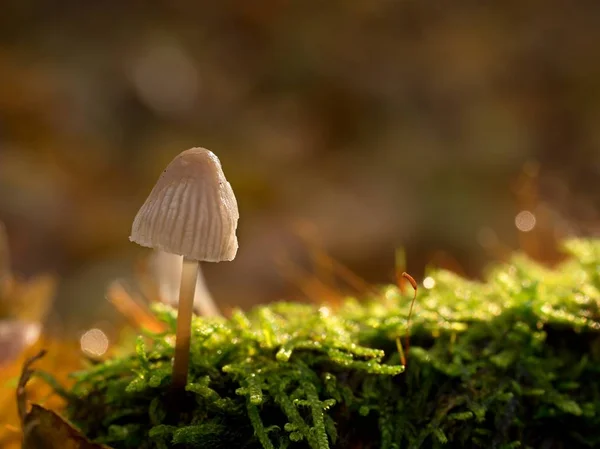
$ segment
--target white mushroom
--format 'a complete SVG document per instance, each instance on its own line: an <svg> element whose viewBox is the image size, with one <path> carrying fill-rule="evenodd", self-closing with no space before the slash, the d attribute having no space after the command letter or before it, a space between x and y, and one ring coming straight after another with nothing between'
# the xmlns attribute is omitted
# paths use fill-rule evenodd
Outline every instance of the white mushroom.
<svg viewBox="0 0 600 449"><path fill-rule="evenodd" d="M164 171L134 220L130 240L144 246L183 256L183 263L179 296L175 355L173 373L173 387L183 388L187 382L192 314L197 280L201 261L217 262L235 259L238 247L236 232L239 215L237 204L232 188L224 176L219 159L209 150L202 148L193 148L179 154Z"/></svg>

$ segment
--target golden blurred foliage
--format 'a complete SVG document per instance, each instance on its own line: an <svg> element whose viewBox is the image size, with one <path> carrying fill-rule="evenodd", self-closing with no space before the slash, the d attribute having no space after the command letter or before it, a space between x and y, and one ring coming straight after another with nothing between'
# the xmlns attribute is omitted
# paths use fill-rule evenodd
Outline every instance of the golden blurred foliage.
<svg viewBox="0 0 600 449"><path fill-rule="evenodd" d="M134 328L160 326L145 312L149 302L160 300L148 274L132 268L140 250L127 240L133 218L160 172L178 152L197 145L208 147L219 155L240 204L239 255L231 264L212 264L204 270L208 287L223 310L282 298L338 302L345 294L368 295L372 284L393 281L394 249L405 248L407 270L417 277L431 263L476 277L489 259L504 259L517 245L540 260L557 261L554 242L568 234L596 234L600 228L600 191L596 188L600 167L600 59L594 57L600 44L600 1L566 9L557 2L450 3L334 0L315 6L305 2L235 1L212 4L164 3L139 11L128 2L89 3L50 11L38 2L7 2L0 15L0 219L7 225L0 227L0 337L12 342L0 356L0 387L16 372L25 355L47 343L50 354L41 366L55 359L52 348L74 347L65 371L77 365L82 343L38 339L50 313L56 329L72 338L101 337L101 350L126 321Z"/></svg>
<svg viewBox="0 0 600 449"><path fill-rule="evenodd" d="M282 251L309 264L291 229L296 221L310 221L318 228L323 248L371 282L388 281L395 246L409 249L415 269L422 270L433 250L452 254L468 275L477 275L489 256L478 240L491 243L490 230L510 248L526 237L513 223L517 213L509 186L525 163L540 162L539 202L531 214L544 215L570 233L597 231L600 219L595 183L599 170L600 62L593 56L600 40L598 2L565 11L555 2L450 3L371 1L362 6L337 0L317 5L266 0L248 4L236 0L206 7L190 4L158 4L141 11L126 3L114 1L60 9L60 14L49 14L35 2L3 9L0 25L0 218L7 222L17 268L28 274L56 270L64 283L55 302L58 313L77 315L87 325L91 320L81 298L101 305L101 291L125 258L134 259L138 250L126 240L132 219L164 166L179 152L193 146L206 146L218 154L240 202L240 254L233 263L216 265L205 270L208 285L226 306L247 305L288 296L294 292L278 275L273 259Z"/></svg>
<svg viewBox="0 0 600 449"><path fill-rule="evenodd" d="M0 413L0 446L4 449L16 449L21 448L22 435L20 418L17 407L16 394L20 375L27 360L40 352L43 348L49 355L36 362L36 369L45 371L52 374L61 385L69 385L69 374L82 367L82 359L79 347L72 342L53 341L43 338L34 345L30 347L9 363L0 366ZM27 383L27 401L41 404L50 409L58 409L63 405L63 401L54 393L49 385L41 379L34 377Z"/></svg>

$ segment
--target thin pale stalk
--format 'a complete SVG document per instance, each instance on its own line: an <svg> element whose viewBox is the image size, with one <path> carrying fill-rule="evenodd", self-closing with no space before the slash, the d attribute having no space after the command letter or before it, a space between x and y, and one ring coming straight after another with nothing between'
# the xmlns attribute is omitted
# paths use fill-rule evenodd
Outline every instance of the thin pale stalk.
<svg viewBox="0 0 600 449"><path fill-rule="evenodd" d="M191 322L193 311L195 289L198 276L199 264L197 261L184 258L183 263L178 309L175 353L172 382L173 388L183 390L187 383L187 379L189 364L190 352Z"/></svg>

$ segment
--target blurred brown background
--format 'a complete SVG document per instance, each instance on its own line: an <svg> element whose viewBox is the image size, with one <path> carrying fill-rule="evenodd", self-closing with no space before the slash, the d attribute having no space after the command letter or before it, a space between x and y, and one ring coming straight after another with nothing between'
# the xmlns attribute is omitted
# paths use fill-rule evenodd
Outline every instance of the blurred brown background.
<svg viewBox="0 0 600 449"><path fill-rule="evenodd" d="M307 246L294 234L299 224L313 226L317 244L371 283L392 281L395 247L406 247L409 270L418 276L432 259L476 277L502 244L513 248L524 244L514 218L524 208L538 219L526 242L537 257L552 259L554 252L543 243L566 233L593 234L600 200L600 2L506 1L501 2L327 1L230 0L218 2L148 2L145 8L132 7L138 2L1 2L0 7L0 218L7 226L14 270L28 276L45 271L58 274L60 281L54 316L66 327L80 328L113 316L103 297L109 280L128 275L144 250L128 241L131 222L161 171L178 152L196 145L212 149L220 158L240 204L239 251L236 261L206 266L207 281L219 303L232 306L302 296L274 260L283 255L308 268Z"/></svg>

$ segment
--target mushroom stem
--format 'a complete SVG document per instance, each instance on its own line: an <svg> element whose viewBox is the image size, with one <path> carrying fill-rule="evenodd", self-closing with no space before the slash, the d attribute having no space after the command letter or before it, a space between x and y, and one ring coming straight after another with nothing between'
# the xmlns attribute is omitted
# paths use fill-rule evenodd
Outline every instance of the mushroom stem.
<svg viewBox="0 0 600 449"><path fill-rule="evenodd" d="M195 260L189 259L184 257L180 287L176 333L175 353L172 380L172 386L176 389L184 389L187 383L190 353L191 321L193 312L194 298L199 269L199 262Z"/></svg>
<svg viewBox="0 0 600 449"><path fill-rule="evenodd" d="M150 265L153 276L157 279L160 300L174 307L178 305L182 270L183 256L168 253L163 251L156 250L150 259ZM222 315L207 287L205 279L203 275L202 266L199 261L198 270L198 275L195 289L194 302L194 312L199 315L209 317Z"/></svg>

